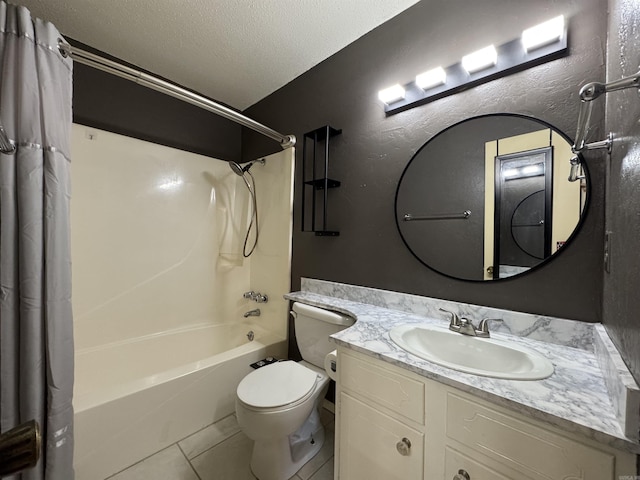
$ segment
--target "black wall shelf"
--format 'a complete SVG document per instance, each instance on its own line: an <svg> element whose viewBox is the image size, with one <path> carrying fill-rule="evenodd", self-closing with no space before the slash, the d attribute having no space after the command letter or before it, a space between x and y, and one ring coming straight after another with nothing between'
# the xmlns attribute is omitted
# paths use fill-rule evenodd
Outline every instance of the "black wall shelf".
<svg viewBox="0 0 640 480"><path fill-rule="evenodd" d="M306 181L304 185L309 185L313 186L317 190L325 190L325 180L323 179L314 180ZM328 179L327 177L327 188L335 188L340 186L341 182L336 180Z"/></svg>
<svg viewBox="0 0 640 480"><path fill-rule="evenodd" d="M326 125L310 132L304 133L303 146L302 174L303 180L302 203L302 222L301 231L306 232L313 232L317 236L339 236L339 231L327 229L328 189L340 187L340 181L328 178L329 152L329 140L333 137L342 133L342 130Z"/></svg>

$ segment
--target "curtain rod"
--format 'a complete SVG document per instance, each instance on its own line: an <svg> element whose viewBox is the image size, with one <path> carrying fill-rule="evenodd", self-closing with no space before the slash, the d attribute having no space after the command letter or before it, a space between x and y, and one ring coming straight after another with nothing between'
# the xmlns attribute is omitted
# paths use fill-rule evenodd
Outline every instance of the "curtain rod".
<svg viewBox="0 0 640 480"><path fill-rule="evenodd" d="M283 149L294 146L296 142L295 135L284 135L227 107L198 94L194 93L179 86L143 72L70 45L59 39L58 48L63 57L70 57L75 61L134 82L138 84L165 94L221 116L264 135L280 143Z"/></svg>

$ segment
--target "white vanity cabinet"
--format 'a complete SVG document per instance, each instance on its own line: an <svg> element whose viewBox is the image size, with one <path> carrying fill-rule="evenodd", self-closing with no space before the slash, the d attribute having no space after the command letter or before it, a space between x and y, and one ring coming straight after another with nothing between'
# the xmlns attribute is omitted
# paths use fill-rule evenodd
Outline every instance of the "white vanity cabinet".
<svg viewBox="0 0 640 480"><path fill-rule="evenodd" d="M335 479L344 480L562 480L618 480L622 476L636 476L636 456L566 432L477 398L471 395L365 355L341 347L338 351L338 370Z"/></svg>
<svg viewBox="0 0 640 480"><path fill-rule="evenodd" d="M341 457L341 478L356 479L372 479L379 478L387 480L419 478L423 478L423 463L422 452L424 448L424 433L408 426L390 416L375 409L344 392L341 396L341 410L343 417L341 433L348 446L348 454Z"/></svg>
<svg viewBox="0 0 640 480"><path fill-rule="evenodd" d="M424 475L424 404L425 388L424 383L388 369L383 369L358 357L343 355L339 362L339 386L338 401L340 426L336 451L340 451L343 444L345 449L339 460L340 478L369 480L378 479L392 480L421 479Z"/></svg>

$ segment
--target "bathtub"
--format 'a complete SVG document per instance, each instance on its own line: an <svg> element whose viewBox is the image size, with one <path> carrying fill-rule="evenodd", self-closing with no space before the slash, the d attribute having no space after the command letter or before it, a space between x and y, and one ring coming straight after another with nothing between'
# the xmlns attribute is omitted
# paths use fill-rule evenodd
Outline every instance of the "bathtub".
<svg viewBox="0 0 640 480"><path fill-rule="evenodd" d="M137 462L233 412L236 388L240 380L251 371L250 364L269 355L281 358L286 355L286 340L269 333L256 326L244 324L229 324L183 329L88 349L76 351L74 399L75 417L75 460L76 480L101 480ZM254 341L249 341L247 337L249 330L254 332Z"/></svg>

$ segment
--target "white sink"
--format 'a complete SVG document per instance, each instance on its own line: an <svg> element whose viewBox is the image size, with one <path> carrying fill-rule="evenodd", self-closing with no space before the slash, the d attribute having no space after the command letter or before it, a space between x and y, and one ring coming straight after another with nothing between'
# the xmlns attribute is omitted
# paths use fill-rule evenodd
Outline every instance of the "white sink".
<svg viewBox="0 0 640 480"><path fill-rule="evenodd" d="M390 331L391 340L401 348L425 360L456 370L477 375L497 378L519 380L539 380L549 377L554 371L553 364L539 353L531 349L492 338L482 338L460 334L442 327L412 324L395 326Z"/></svg>

